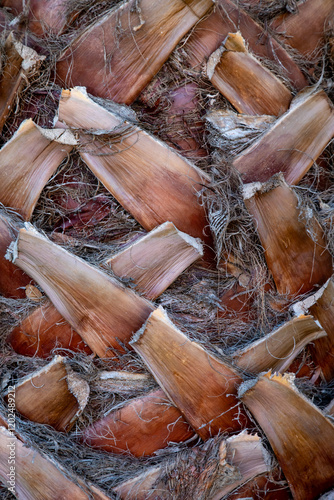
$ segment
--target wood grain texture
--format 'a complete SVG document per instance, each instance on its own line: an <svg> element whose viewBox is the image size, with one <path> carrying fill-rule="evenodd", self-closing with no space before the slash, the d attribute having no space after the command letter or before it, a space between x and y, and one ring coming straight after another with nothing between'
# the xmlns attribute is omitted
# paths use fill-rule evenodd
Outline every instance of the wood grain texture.
<svg viewBox="0 0 334 500"><path fill-rule="evenodd" d="M327 491L333 486L334 472L334 426L314 405L298 392L289 380L289 377L276 376L269 373L257 379L255 384L248 387L245 382L245 391L241 398L243 402L251 412L267 436L291 489L295 500L314 500Z"/></svg>
<svg viewBox="0 0 334 500"><path fill-rule="evenodd" d="M200 203L199 192L209 180L207 175L160 141L127 121L115 112L109 111L96 103L86 95L85 89L77 88L70 91L63 91L59 107L59 120L72 128L89 129L96 131L105 131L110 134L111 145L100 142L97 136L81 136L81 157L103 184L121 204L145 229L150 230L167 221L173 222L178 229L194 237L201 238L211 243L204 208Z"/></svg>
<svg viewBox="0 0 334 500"><path fill-rule="evenodd" d="M138 10L136 0L131 0L118 6L110 13L98 19L76 39L60 57L57 67L58 80L62 81L67 86L83 85L94 95L110 99L120 103L131 104L159 70L181 39L214 5L212 0L171 0L167 2L163 0L142 0ZM90 70L87 74L87 65Z"/></svg>
<svg viewBox="0 0 334 500"><path fill-rule="evenodd" d="M239 430L247 424L247 419L239 405L236 395L238 386L242 381L240 376L232 368L204 350L198 343L190 341L169 319L163 308L158 308L151 314L146 324L135 336L131 342L132 346L145 362L158 383L171 400L180 410L186 419L202 439L206 439L220 432L231 432Z"/></svg>
<svg viewBox="0 0 334 500"><path fill-rule="evenodd" d="M287 111L292 98L291 93L285 85L270 71L266 68L247 50L245 42L240 33L229 33L222 46L211 55L207 65L207 74L212 83L230 102L235 107L239 113L244 113L250 115L272 115L279 116Z"/></svg>
<svg viewBox="0 0 334 500"><path fill-rule="evenodd" d="M68 432L84 409L87 403L89 394L89 388L88 383L72 371L61 356L57 356L51 362L35 372L18 381L15 385L15 410L31 421L49 425L59 431Z"/></svg>
<svg viewBox="0 0 334 500"><path fill-rule="evenodd" d="M0 427L0 475L1 479L7 487L10 486L7 482L10 471L10 465L8 461L10 445L15 451L15 483L14 487L15 495L18 500L53 500L57 499L66 500L112 500L97 488L93 486L89 487L78 478L72 477L69 471L65 471L60 465L42 456L36 449L26 445L22 440L9 431L4 427Z"/></svg>
<svg viewBox="0 0 334 500"><path fill-rule="evenodd" d="M314 290L324 284L331 275L333 266L332 258L326 247L326 240L322 229L312 211L300 207L298 198L293 190L285 182L283 177L280 173L265 184L256 183L245 185L244 190L246 208L252 216L265 253L267 264L275 282L278 292L294 299L303 294Z"/></svg>
<svg viewBox="0 0 334 500"><path fill-rule="evenodd" d="M307 86L307 80L297 65L283 47L265 30L258 24L240 7L230 0L217 0L215 9L211 15L196 25L184 48L187 52L187 60L191 66L199 71L212 53L217 50L229 33L239 30L253 53L257 56L265 58L278 63L283 73L297 90L300 90Z"/></svg>
<svg viewBox="0 0 334 500"><path fill-rule="evenodd" d="M105 264L110 267L116 276L129 278L135 286L136 291L148 299L154 300L170 286L177 277L191 264L204 254L201 243L193 238L177 230L175 226L170 222L166 222L132 244L106 261Z"/></svg>
<svg viewBox="0 0 334 500"><path fill-rule="evenodd" d="M299 94L293 101L288 112L276 121L273 126L252 145L236 158L233 162L234 167L240 172L244 183L255 182L266 182L274 173L282 172L288 184L297 184L312 166L334 135L334 116L333 105L324 92L309 89Z"/></svg>
<svg viewBox="0 0 334 500"><path fill-rule="evenodd" d="M287 13L277 16L270 24L270 28L276 32L279 39L287 45L299 51L305 57L315 62L320 59L322 50L325 42L325 34L330 28L334 20L334 5L332 0L308 0L304 2L298 2L298 11L294 13Z"/></svg>
<svg viewBox="0 0 334 500"><path fill-rule="evenodd" d="M193 431L183 418L179 410L171 404L163 391L158 390L131 401L125 406L110 413L105 417L86 428L82 433L80 439L87 445L113 453L130 454L139 457L151 455L158 450L167 446L169 442L174 443L186 441L195 435Z"/></svg>
<svg viewBox="0 0 334 500"><path fill-rule="evenodd" d="M15 352L24 356L34 357L47 358L54 352L58 354L70 356L70 351L75 352L83 352L87 354L92 354L92 351L79 335L61 315L50 301L46 301L40 306L35 309L17 326L12 331L7 338L7 342L11 345Z"/></svg>
<svg viewBox="0 0 334 500"><path fill-rule="evenodd" d="M323 337L321 340L325 340L326 334L314 320L312 316L301 316L285 323L280 327L269 334L252 343L244 349L235 353L234 356L236 366L241 369L254 374L258 374L271 369L276 372L283 372L287 370L290 365L306 345L317 341L316 339Z"/></svg>
<svg viewBox="0 0 334 500"><path fill-rule="evenodd" d="M0 201L4 206L13 208L26 220L30 219L41 192L49 179L76 144L75 138L69 131L62 129L42 129L30 119L24 121L11 139L3 147L0 151Z"/></svg>
<svg viewBox="0 0 334 500"><path fill-rule="evenodd" d="M71 325L95 353L102 357L115 356L110 348L122 349L118 341L127 343L131 336L145 321L154 308L151 303L137 295L132 290L127 289L116 280L55 244L37 232L30 224L26 228L20 230L17 246L17 256L15 263L38 283L48 296L58 311Z"/></svg>

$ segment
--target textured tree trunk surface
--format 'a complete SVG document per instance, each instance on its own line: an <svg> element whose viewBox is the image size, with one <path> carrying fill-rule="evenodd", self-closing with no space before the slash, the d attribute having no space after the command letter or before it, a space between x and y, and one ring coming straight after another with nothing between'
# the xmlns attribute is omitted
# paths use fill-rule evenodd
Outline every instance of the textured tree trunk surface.
<svg viewBox="0 0 334 500"><path fill-rule="evenodd" d="M334 241L334 0L0 0L0 498L6 500L114 499L141 500L330 500L334 494L334 296L333 271Z"/></svg>

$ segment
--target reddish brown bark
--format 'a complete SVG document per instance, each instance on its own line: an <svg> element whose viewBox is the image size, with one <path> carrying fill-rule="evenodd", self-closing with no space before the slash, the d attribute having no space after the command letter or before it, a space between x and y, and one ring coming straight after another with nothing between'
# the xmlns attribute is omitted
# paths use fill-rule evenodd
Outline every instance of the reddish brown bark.
<svg viewBox="0 0 334 500"><path fill-rule="evenodd" d="M14 351L22 355L27 356L46 358L50 356L55 349L57 353L69 356L71 351L76 352L83 352L87 354L92 354L92 351L79 335L74 331L70 325L55 308L51 302L47 301L35 310L22 321L22 323L15 327L8 337L7 342L13 347Z"/></svg>
<svg viewBox="0 0 334 500"><path fill-rule="evenodd" d="M266 58L279 63L281 69L297 90L300 90L307 86L307 81L298 66L279 43L272 37L244 11L230 0L219 0L213 13L204 20L197 24L187 42L185 48L187 52L189 64L194 68L200 70L202 65L206 62L209 57L221 44L229 32L234 32L238 29L255 55Z"/></svg>
<svg viewBox="0 0 334 500"><path fill-rule="evenodd" d="M129 453L138 457L150 455L159 449L166 447L169 443L185 441L194 436L194 432L184 420L179 410L169 402L163 391L159 390L132 401L118 410L114 411L85 429L80 439L87 445L115 453Z"/></svg>

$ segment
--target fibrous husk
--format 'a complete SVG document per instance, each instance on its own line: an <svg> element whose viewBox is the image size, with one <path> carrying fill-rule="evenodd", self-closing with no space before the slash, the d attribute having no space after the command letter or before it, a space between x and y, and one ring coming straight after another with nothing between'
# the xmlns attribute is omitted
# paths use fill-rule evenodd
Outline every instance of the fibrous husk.
<svg viewBox="0 0 334 500"><path fill-rule="evenodd" d="M163 0L142 0L139 6L135 0L130 0L121 4L112 11L96 20L96 22L77 37L60 57L57 66L57 78L67 86L80 85L86 86L89 92L97 96L110 99L120 103L131 104L161 67L181 39L214 5L212 0L190 0L186 2L179 0L171 0L167 3ZM108 54L108 61L106 65L105 54ZM86 70L88 65L90 69L89 76Z"/></svg>
<svg viewBox="0 0 334 500"><path fill-rule="evenodd" d="M204 350L200 344L193 342L172 323L163 309L159 308L150 315L145 325L137 333L131 342L132 346L143 359L158 383L171 400L180 410L199 436L205 439L215 435L219 432L230 432L239 430L247 424L247 418L240 407L236 398L237 387L242 380L238 373L226 364Z"/></svg>
<svg viewBox="0 0 334 500"><path fill-rule="evenodd" d="M282 172L288 184L298 184L333 137L334 133L334 117L333 104L328 98L324 91L311 88L298 94L292 102L289 110L281 117L252 145L238 156L233 162L234 167L239 171L244 183L257 182L265 182L274 174Z"/></svg>
<svg viewBox="0 0 334 500"><path fill-rule="evenodd" d="M96 134L104 133L110 136L110 144L105 145L97 136L81 135L81 157L93 172L120 203L145 229L150 230L162 223L170 221L180 230L195 237L210 241L209 232L206 228L205 210L199 199L200 192L209 179L205 173L180 156L166 145L120 116L121 108L116 112L110 111L93 101L82 88L76 88L69 91L63 91L60 102L58 119L72 128L91 129Z"/></svg>
<svg viewBox="0 0 334 500"><path fill-rule="evenodd" d="M215 10L205 19L197 24L184 47L187 55L187 61L191 67L200 71L202 66L213 52L217 50L229 33L236 31L238 29L252 51L256 56L270 60L278 64L279 69L287 80L298 90L300 90L307 86L307 81L300 69L283 47L272 37L241 8L230 0L217 0Z"/></svg>
<svg viewBox="0 0 334 500"><path fill-rule="evenodd" d="M68 155L76 143L74 136L70 131L62 129L43 129L36 125L31 119L23 122L10 141L6 143L0 151L0 202L5 206L16 210L26 221L31 218L34 208L43 189L49 179L61 163Z"/></svg>
<svg viewBox="0 0 334 500"><path fill-rule="evenodd" d="M25 417L34 422L42 423L53 427L57 430L67 432L71 429L77 419L83 411L87 403L89 395L89 384L79 376L73 372L67 364L65 358L57 355L51 362L39 370L28 375L24 379L16 381L15 388L15 410ZM9 397L7 393L6 401Z"/></svg>
<svg viewBox="0 0 334 500"><path fill-rule="evenodd" d="M240 398L251 412L265 433L278 460L291 489L295 500L314 500L333 486L334 446L334 426L312 403L300 394L291 382L291 376L272 375L270 372L259 377L258 381L246 382L240 389Z"/></svg>
<svg viewBox="0 0 334 500"><path fill-rule="evenodd" d="M332 258L326 246L325 235L319 223L315 217L311 209L301 207L297 196L293 190L285 181L282 174L278 174L266 183L253 183L244 185L244 198L246 207L253 218L264 250L267 263L279 293L287 295L292 299L319 287L326 282L332 273Z"/></svg>
<svg viewBox="0 0 334 500"><path fill-rule="evenodd" d="M58 464L44 457L35 449L26 445L23 440L19 438L13 433L2 426L0 429L0 477L8 489L20 500L53 500L58 497L64 500L111 500L108 496L94 486L87 486L83 481L66 471ZM13 452L15 466L9 462L9 458L11 458L11 449ZM13 470L9 467L14 467L14 474L11 474Z"/></svg>
<svg viewBox="0 0 334 500"><path fill-rule="evenodd" d="M26 223L26 227L20 230L17 241L8 255L21 269L27 272L43 289L58 311L84 340L93 351L101 357L109 357L114 355L111 348L122 349L120 342L127 343L131 336L145 321L154 308L151 303L137 295L132 290L127 289L116 280L57 245L53 243L37 231L30 224Z"/></svg>
<svg viewBox="0 0 334 500"><path fill-rule="evenodd" d="M117 486L114 490L124 500L170 499L172 495L177 498L195 498L199 500L219 500L237 487L258 475L270 470L270 458L257 435L251 435L245 432L225 440L220 437L216 439L210 439L203 446L179 454L182 456L160 466L149 469L143 474ZM194 476L192 480L188 483L184 480L190 475Z"/></svg>
<svg viewBox="0 0 334 500"><path fill-rule="evenodd" d="M318 321L327 334L327 336L323 338L314 341L310 347L310 350L315 361L321 368L323 376L329 383L334 377L334 330L333 326L334 318L334 287L333 282L329 279L321 289L313 295L298 303L293 305L295 312L311 313Z"/></svg>
<svg viewBox="0 0 334 500"><path fill-rule="evenodd" d="M320 338L326 338L326 333L314 320L312 316L301 316L291 320L269 334L255 342L252 343L244 349L234 354L235 363L237 367L250 373L257 374L263 371L267 371L271 369L276 372L285 372L306 345L312 342L316 342Z"/></svg>
<svg viewBox="0 0 334 500"><path fill-rule="evenodd" d="M285 85L271 72L262 65L247 49L245 42L239 31L238 33L229 33L221 46L209 58L206 69L208 78L212 83L230 102L235 107L239 113L243 113L251 115L272 115L279 116L285 112L288 108L292 97L291 93Z"/></svg>
<svg viewBox="0 0 334 500"><path fill-rule="evenodd" d="M203 255L203 248L201 242L180 231L170 222L166 222L132 244L121 252L106 260L104 264L110 267L116 276L128 278L135 284L135 290L148 299L153 300L157 298L186 268L196 260Z"/></svg>
<svg viewBox="0 0 334 500"><path fill-rule="evenodd" d="M33 310L22 322L13 329L7 338L7 342L11 345L15 352L24 356L47 358L55 351L60 354L65 354L69 355L69 351L76 352L84 352L88 354L92 353L91 349L85 343L81 337L75 332L67 321L61 315L50 301L44 301L42 305Z"/></svg>
<svg viewBox="0 0 334 500"><path fill-rule="evenodd" d="M132 400L127 404L115 410L83 430L79 439L89 446L114 453L129 454L140 457L153 454L170 443L180 443L194 437L195 433L185 421L180 412L166 397L163 391L159 390Z"/></svg>

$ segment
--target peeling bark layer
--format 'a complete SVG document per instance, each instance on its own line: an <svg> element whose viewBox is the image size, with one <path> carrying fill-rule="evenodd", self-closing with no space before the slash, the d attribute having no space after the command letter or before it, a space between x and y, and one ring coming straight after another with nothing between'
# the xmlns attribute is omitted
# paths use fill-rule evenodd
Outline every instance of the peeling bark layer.
<svg viewBox="0 0 334 500"><path fill-rule="evenodd" d="M29 30L36 35L41 37L53 34L54 35L60 35L64 30L67 24L70 23L70 18L68 15L68 0L31 0L27 3L23 0L3 0L2 6L8 8L10 13L16 16L22 16L22 18L27 20Z"/></svg>
<svg viewBox="0 0 334 500"><path fill-rule="evenodd" d="M308 0L304 2L298 2L298 11L294 13L286 13L276 17L269 26L277 33L278 38L287 45L299 51L305 57L315 62L320 59L321 53L325 40L325 34L332 26L334 19L334 5L332 0Z"/></svg>
<svg viewBox="0 0 334 500"><path fill-rule="evenodd" d="M321 367L322 373L325 379L329 382L334 378L334 287L333 283L330 279L323 287L323 288L310 297L301 302L298 303L293 306L296 311L312 314L319 322L327 334L326 337L316 340L310 345L310 349L313 358L317 365Z"/></svg>
<svg viewBox="0 0 334 500"><path fill-rule="evenodd" d="M19 92L26 82L29 75L37 71L40 65L45 58L44 56L40 56L32 49L16 41L11 33L7 39L4 46L5 52L5 63L1 69L0 84L0 132L1 132L8 116L10 113L18 97Z"/></svg>
<svg viewBox="0 0 334 500"><path fill-rule="evenodd" d="M0 216L0 292L4 297L11 298L26 298L26 293L25 288L32 281L30 277L15 265L6 259L5 255L10 244L16 240L19 229L19 224L15 224L12 219L8 216L6 212L1 211Z"/></svg>

